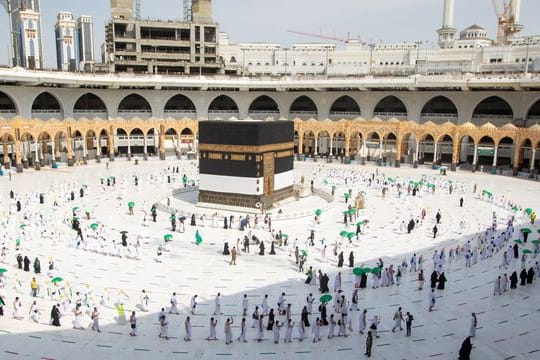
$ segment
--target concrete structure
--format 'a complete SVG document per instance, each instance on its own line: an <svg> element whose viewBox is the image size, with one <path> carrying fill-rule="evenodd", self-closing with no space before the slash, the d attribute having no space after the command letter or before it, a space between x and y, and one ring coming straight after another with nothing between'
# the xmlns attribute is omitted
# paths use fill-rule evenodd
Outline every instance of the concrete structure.
<svg viewBox="0 0 540 360"><path fill-rule="evenodd" d="M208 22L209 24L213 23L212 7L211 0L193 0L191 9L192 11L192 15L191 20L194 22L207 24Z"/></svg>
<svg viewBox="0 0 540 360"><path fill-rule="evenodd" d="M215 74L221 71L222 66L218 61L217 36L218 26L212 23L183 22L144 20L136 20L120 18L113 18L107 26L106 40L107 44L108 60L112 71L120 72L186 74L192 73Z"/></svg>
<svg viewBox="0 0 540 360"><path fill-rule="evenodd" d="M94 33L93 16L80 16L77 20L78 46L79 45L78 52L79 50L79 68L83 70L88 66L90 66L95 62L94 47Z"/></svg>
<svg viewBox="0 0 540 360"><path fill-rule="evenodd" d="M110 0L111 16L112 19L133 19L133 0Z"/></svg>
<svg viewBox="0 0 540 360"><path fill-rule="evenodd" d="M55 27L57 58L57 69L63 71L73 71L77 70L78 64L78 42L77 25L72 13L70 12L60 12L57 16L57 22Z"/></svg>

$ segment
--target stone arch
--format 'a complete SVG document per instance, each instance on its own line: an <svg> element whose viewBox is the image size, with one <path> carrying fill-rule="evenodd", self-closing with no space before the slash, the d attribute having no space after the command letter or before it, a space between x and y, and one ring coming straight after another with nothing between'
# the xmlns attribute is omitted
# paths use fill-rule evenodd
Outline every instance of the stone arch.
<svg viewBox="0 0 540 360"><path fill-rule="evenodd" d="M535 121L538 122L540 121L540 99L538 99L529 109L527 113L527 120L531 122Z"/></svg>
<svg viewBox="0 0 540 360"><path fill-rule="evenodd" d="M164 108L164 114L167 115L183 118L195 119L197 117L197 113L196 106L190 98L185 95L181 94L176 94L168 100Z"/></svg>
<svg viewBox="0 0 540 360"><path fill-rule="evenodd" d="M403 101L394 95L390 95L385 97L378 102L374 109L374 116L383 119L388 119L392 118L405 119L408 117L408 111Z"/></svg>
<svg viewBox="0 0 540 360"><path fill-rule="evenodd" d="M495 165L497 166L501 166L505 167L513 165L514 155L515 142L513 138L509 136L505 136L497 141L497 157Z"/></svg>
<svg viewBox="0 0 540 360"><path fill-rule="evenodd" d="M260 118L262 119L273 118L277 119L279 117L280 111L279 107L276 101L271 97L266 95L262 95L253 100L249 107L248 113L251 118L255 119Z"/></svg>
<svg viewBox="0 0 540 360"><path fill-rule="evenodd" d="M106 105L102 99L98 96L93 93L86 93L79 97L75 103L73 110L74 118L78 119L82 117L91 118L99 118L108 119L108 111Z"/></svg>
<svg viewBox="0 0 540 360"><path fill-rule="evenodd" d="M17 106L13 99L7 94L4 92L0 91L0 117L9 118L16 116L19 112L17 108Z"/></svg>
<svg viewBox="0 0 540 360"><path fill-rule="evenodd" d="M448 98L444 96L436 96L428 101L423 107L421 112L420 119L420 123L424 123L428 121L438 124L442 124L446 122L457 124L458 120L458 110L456 106L453 101Z"/></svg>
<svg viewBox="0 0 540 360"><path fill-rule="evenodd" d="M491 96L478 103L473 112L472 121L475 125L482 125L489 122L497 126L501 126L507 123L511 123L513 120L514 111L507 101L498 96Z"/></svg>
<svg viewBox="0 0 540 360"><path fill-rule="evenodd" d="M534 148L532 140L526 137L519 145L519 152L518 156L517 163L514 163L514 168L523 171L529 171L534 168L533 157L533 150ZM535 153L534 156L534 162L537 161Z"/></svg>
<svg viewBox="0 0 540 360"><path fill-rule="evenodd" d="M0 138L0 143L2 152L2 156L0 159L1 164L7 169L8 169L15 165L16 161L16 153L17 151L15 145L15 136L9 133L4 133Z"/></svg>
<svg viewBox="0 0 540 360"><path fill-rule="evenodd" d="M366 150L364 154L368 161L382 159L382 136L376 131L371 131L366 135L365 142L365 148Z"/></svg>
<svg viewBox="0 0 540 360"><path fill-rule="evenodd" d="M360 107L356 101L351 97L347 95L344 95L335 100L332 105L330 109L330 119L334 120L349 119L354 119L361 116L361 111Z"/></svg>
<svg viewBox="0 0 540 360"><path fill-rule="evenodd" d="M128 95L121 100L118 106L118 114L122 116L128 117L148 118L152 116L152 108L150 104L147 99L142 96L138 94L133 93L133 94Z"/></svg>
<svg viewBox="0 0 540 360"><path fill-rule="evenodd" d="M317 137L317 145L316 154L323 155L330 155L331 136L330 131L324 129L319 131L318 131L316 135Z"/></svg>
<svg viewBox="0 0 540 360"><path fill-rule="evenodd" d="M311 118L317 119L318 115L318 110L317 106L313 100L309 96L303 95L296 98L291 105L289 109L289 113L292 118L298 118L303 120L307 120Z"/></svg>
<svg viewBox="0 0 540 360"><path fill-rule="evenodd" d="M404 163L414 164L418 162L417 155L417 143L418 139L417 135L413 132L407 132L401 136L401 159L396 159Z"/></svg>
<svg viewBox="0 0 540 360"><path fill-rule="evenodd" d="M59 99L56 96L46 91L39 94L33 101L31 109L33 118L38 118L44 120L52 118L63 119L63 110Z"/></svg>
<svg viewBox="0 0 540 360"><path fill-rule="evenodd" d="M484 136L480 137L477 143L478 147L477 156L478 160L477 164L481 166L492 166L495 155L495 150L496 142L493 137L487 135Z"/></svg>
<svg viewBox="0 0 540 360"><path fill-rule="evenodd" d="M335 131L332 135L332 144L331 155L340 156L344 156L345 154L345 144L346 136L344 131L338 130L339 131Z"/></svg>
<svg viewBox="0 0 540 360"><path fill-rule="evenodd" d="M209 105L208 110L209 120L216 120L218 119L223 120L227 120L231 118L239 118L239 108L237 103L230 97L226 95L219 95L213 99Z"/></svg>

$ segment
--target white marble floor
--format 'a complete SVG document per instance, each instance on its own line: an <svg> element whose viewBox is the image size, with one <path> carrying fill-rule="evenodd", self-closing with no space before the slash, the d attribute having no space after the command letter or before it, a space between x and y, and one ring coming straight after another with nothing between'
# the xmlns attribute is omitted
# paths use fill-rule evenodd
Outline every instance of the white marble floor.
<svg viewBox="0 0 540 360"><path fill-rule="evenodd" d="M208 214L205 226L187 226L184 233L176 232L160 263L155 261L157 247L163 243L163 235L171 232L167 214L160 212L156 223L149 221L143 227L143 216L153 202L162 201L181 185L181 174L196 178L194 163L171 160L149 161L137 166L124 160L111 163L107 171L104 163L56 170L29 171L0 179L0 236L6 241L9 252L3 264L5 286L0 290L6 300L5 313L0 319L0 359L150 359L218 359L222 358L279 359L364 358L365 336L358 334L357 313L351 313L354 331L348 338L326 339L327 329L322 328L323 341L313 344L310 329L305 340L274 344L271 331L265 332L265 341L256 343L256 329L248 328L248 342L225 345L223 327L227 315L234 318L233 335L238 337L242 296L247 293L249 301L248 321L250 326L252 309L268 294L270 307L277 303L278 295L285 291L287 301L292 304L293 319L297 324L307 295L312 292L316 299L314 309L318 307L319 287L304 284L305 275L297 271L294 258L286 247L276 249L276 256L259 256L254 245L249 254L242 253L234 267L229 265L230 258L221 254L225 240L232 246L247 232L213 227L208 208L197 212ZM378 258L395 267L414 253L426 257L424 268L427 280L433 268L432 252L470 242L476 247L479 232L490 226L495 211L500 229L511 214L517 215L516 228L530 227L532 240L538 238L538 224L530 225L523 214L477 198L482 189L489 189L497 196L505 196L525 208L540 209L540 187L537 182L482 174L450 173L445 178L429 169L359 167L297 163L298 174L311 174L316 187L329 191L337 185L335 201L322 214L320 224L315 224L312 215L288 220L274 219L273 228L289 235L290 241L299 238L299 247L308 251L307 265L329 274L331 289L336 272L342 271L344 294L350 299L355 278L348 266L348 252L354 251L356 266L374 267ZM477 312L479 326L473 344L472 359L532 359L540 357L539 304L540 287L538 281L493 297L493 281L502 271L498 269L503 255L499 253L467 269L462 258L443 266L448 282L445 290L437 290L436 311L428 312L428 283L421 292L417 288L416 273L406 272L400 286L360 290L359 309L367 309L369 318L380 315L379 338L374 341L372 359L456 359L461 342L468 336L471 312ZM50 309L55 302L47 294L54 289L46 272L51 256L56 264L55 276L62 276L65 292L87 294L89 305L99 307L102 333L72 329L73 315L62 316L62 328L48 326ZM120 231L128 230L128 242L133 243L141 235L141 255L139 260L110 256L74 247L75 234L64 220L70 218L73 207L80 207L82 227L89 232L90 223L101 224L108 243L120 243ZM423 193L421 197L404 196L399 199L393 186L384 200L377 185L342 183L342 178L372 174L376 172L399 181L419 180L423 175L437 186L435 193ZM350 187L355 192L366 191L367 206L358 217L370 220L365 234L350 244L338 235L341 230L355 231L355 227L343 225L344 195ZM21 255L41 259L42 274L36 277L41 289L37 301L43 324L35 324L26 318L33 299L30 295L30 281L34 273L17 270L15 238L21 238ZM181 315L169 315L169 341L159 338L158 311L168 305L172 292L177 292ZM392 333L393 315L398 306L415 315L412 337L404 337L404 331ZM139 336L129 337L129 325L118 323L113 303L123 302L127 316L131 310L137 311ZM199 307L193 319L193 342L184 342L184 321L192 294L199 294ZM209 320L214 310L214 298L220 291L223 315L218 316L217 341L207 342ZM422 208L427 210L426 220L410 235L399 232L400 222L419 216ZM23 199L23 211L8 214L10 189ZM345 257L345 267L339 269L332 254L333 244L340 241ZM286 205L284 212L297 212L319 206L318 201ZM21 297L24 320L12 319L14 296ZM137 307L142 288L149 292L149 312L141 312ZM45 204L25 203L27 192L45 193ZM437 239L432 238L434 215L439 208L443 215ZM48 230L57 235L41 237L36 214L42 214ZM270 249L270 234L262 229L252 229L253 233L266 242L266 251ZM117 187L100 187L100 178L116 176ZM179 165L179 175L167 183L166 168ZM67 201L53 192L65 193L69 188L75 189L75 201ZM306 240L311 229L316 230L315 247L309 247ZM321 238L329 245L326 258L321 257ZM203 242L199 247L194 244L196 229L203 236ZM505 272L521 269L521 261L515 260ZM134 216L129 216L127 204L135 201ZM87 191L82 199L77 193L83 184ZM453 181L453 194L447 192L448 179ZM537 260L531 256L527 259L527 269ZM139 185L133 186L132 175L138 175ZM84 210L91 211L91 220L85 220ZM459 198L464 196L464 208L459 208ZM149 175L161 173L153 181ZM28 224L22 233L21 223ZM54 200L60 203L54 211ZM312 323L318 314L309 317ZM478 190L473 194L474 183Z"/></svg>

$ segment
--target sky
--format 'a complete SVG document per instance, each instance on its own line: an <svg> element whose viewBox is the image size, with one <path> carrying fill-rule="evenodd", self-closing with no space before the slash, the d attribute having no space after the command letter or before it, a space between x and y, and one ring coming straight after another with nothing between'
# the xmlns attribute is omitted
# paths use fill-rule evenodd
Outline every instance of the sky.
<svg viewBox="0 0 540 360"><path fill-rule="evenodd" d="M286 32L290 29L313 33L318 33L345 38L349 32L352 38L359 38L367 42L380 42L395 43L421 41L432 46L436 43L436 30L441 26L443 0L213 0L214 19L219 23L220 30L227 32L232 42L266 42L277 43L287 46L293 43L318 42L327 42L327 40ZM56 67L56 60L54 26L58 11L72 11L76 17L83 15L90 15L94 16L95 48L96 57L100 58L100 45L104 40L104 28L109 16L109 0L42 0L44 27L45 67ZM455 25L459 30L475 23L488 29L492 38L496 37L496 19L491 0L456 0ZM182 0L141 0L141 17L157 19L182 19ZM540 13L540 0L522 0L522 24L526 26L523 34L532 35L540 34L540 22L536 21ZM3 7L0 7L0 64L8 64L8 54L9 34L7 16Z"/></svg>

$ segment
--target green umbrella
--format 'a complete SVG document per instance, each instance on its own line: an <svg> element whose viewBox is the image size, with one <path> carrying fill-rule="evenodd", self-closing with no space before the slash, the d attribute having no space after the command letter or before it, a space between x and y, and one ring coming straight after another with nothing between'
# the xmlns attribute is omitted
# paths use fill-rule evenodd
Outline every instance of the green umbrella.
<svg viewBox="0 0 540 360"><path fill-rule="evenodd" d="M516 243L520 244L523 242L521 240L517 239L513 241Z"/></svg>
<svg viewBox="0 0 540 360"><path fill-rule="evenodd" d="M516 212L517 211L519 210L517 206L515 206L511 209Z"/></svg>
<svg viewBox="0 0 540 360"><path fill-rule="evenodd" d="M350 194L348 193L344 193L344 196L347 200L350 196Z"/></svg>
<svg viewBox="0 0 540 360"><path fill-rule="evenodd" d="M203 242L203 238L202 237L199 233L198 230L195 235L196 244L199 245Z"/></svg>
<svg viewBox="0 0 540 360"><path fill-rule="evenodd" d="M540 244L540 240L533 240L532 243L535 244Z"/></svg>
<svg viewBox="0 0 540 360"><path fill-rule="evenodd" d="M357 209L355 208L350 208L348 211L348 213L352 215L356 214Z"/></svg>
<svg viewBox="0 0 540 360"><path fill-rule="evenodd" d="M327 185L328 184L328 180L326 179L323 181L324 185Z"/></svg>
<svg viewBox="0 0 540 360"><path fill-rule="evenodd" d="M24 230L27 225L28 224L20 224L20 228Z"/></svg>
<svg viewBox="0 0 540 360"><path fill-rule="evenodd" d="M526 215L529 215L534 211L530 208L528 208L524 211L528 214Z"/></svg>
<svg viewBox="0 0 540 360"><path fill-rule="evenodd" d="M317 216L320 216L322 214L322 210L321 209L317 209L315 212L316 217Z"/></svg>
<svg viewBox="0 0 540 360"><path fill-rule="evenodd" d="M360 276L365 273L367 273L371 271L371 269L367 268L360 268L358 267L353 269L353 274L359 276Z"/></svg>
<svg viewBox="0 0 540 360"><path fill-rule="evenodd" d="M54 283L58 283L63 281L63 278L59 277L56 277L52 279L51 282Z"/></svg>
<svg viewBox="0 0 540 360"><path fill-rule="evenodd" d="M134 208L135 204L134 202L129 202L128 205L129 208Z"/></svg>
<svg viewBox="0 0 540 360"><path fill-rule="evenodd" d="M491 191L487 190L483 190L482 192L483 194L489 196L487 197L492 197L493 195Z"/></svg>
<svg viewBox="0 0 540 360"><path fill-rule="evenodd" d="M307 251L305 250L301 250L301 254L303 257L307 257L308 255Z"/></svg>
<svg viewBox="0 0 540 360"><path fill-rule="evenodd" d="M532 232L530 228L523 228L520 230L522 233L526 233L530 234Z"/></svg>
<svg viewBox="0 0 540 360"><path fill-rule="evenodd" d="M284 239L288 239L288 234L281 234L281 238Z"/></svg>
<svg viewBox="0 0 540 360"><path fill-rule="evenodd" d="M525 254L531 254L532 252L532 251L528 249L524 249L523 252Z"/></svg>
<svg viewBox="0 0 540 360"><path fill-rule="evenodd" d="M344 231L342 231L338 234L342 237L346 237L348 235L348 231L342 230Z"/></svg>
<svg viewBox="0 0 540 360"><path fill-rule="evenodd" d="M7 269L4 268L0 268L0 274L2 274L8 271L7 270Z"/></svg>
<svg viewBox="0 0 540 360"><path fill-rule="evenodd" d="M347 238L350 240L357 235L353 232L349 232L347 235Z"/></svg>
<svg viewBox="0 0 540 360"><path fill-rule="evenodd" d="M328 294L324 295L322 295L319 300L320 300L321 303L327 303L331 301L332 300L332 296Z"/></svg>
<svg viewBox="0 0 540 360"><path fill-rule="evenodd" d="M376 268L372 268L371 271L373 274L377 274L380 273L382 269L379 267L374 267Z"/></svg>
<svg viewBox="0 0 540 360"><path fill-rule="evenodd" d="M73 207L72 210L74 212L78 211L79 209L79 207Z"/></svg>
<svg viewBox="0 0 540 360"><path fill-rule="evenodd" d="M171 234L168 234L164 235L164 240L167 241L172 241L173 239L173 235Z"/></svg>
<svg viewBox="0 0 540 360"><path fill-rule="evenodd" d="M395 179L393 178L388 178L387 181L391 183L395 182Z"/></svg>
<svg viewBox="0 0 540 360"><path fill-rule="evenodd" d="M17 238L16 241L16 246L19 247L21 243L21 242L20 238Z"/></svg>
<svg viewBox="0 0 540 360"><path fill-rule="evenodd" d="M77 221L80 219L78 217L74 217L73 216L72 221Z"/></svg>
<svg viewBox="0 0 540 360"><path fill-rule="evenodd" d="M335 191L337 187L336 185L332 185L332 189Z"/></svg>
<svg viewBox="0 0 540 360"><path fill-rule="evenodd" d="M92 223L90 226L90 227L92 230L96 230L99 226L100 225L96 223Z"/></svg>

